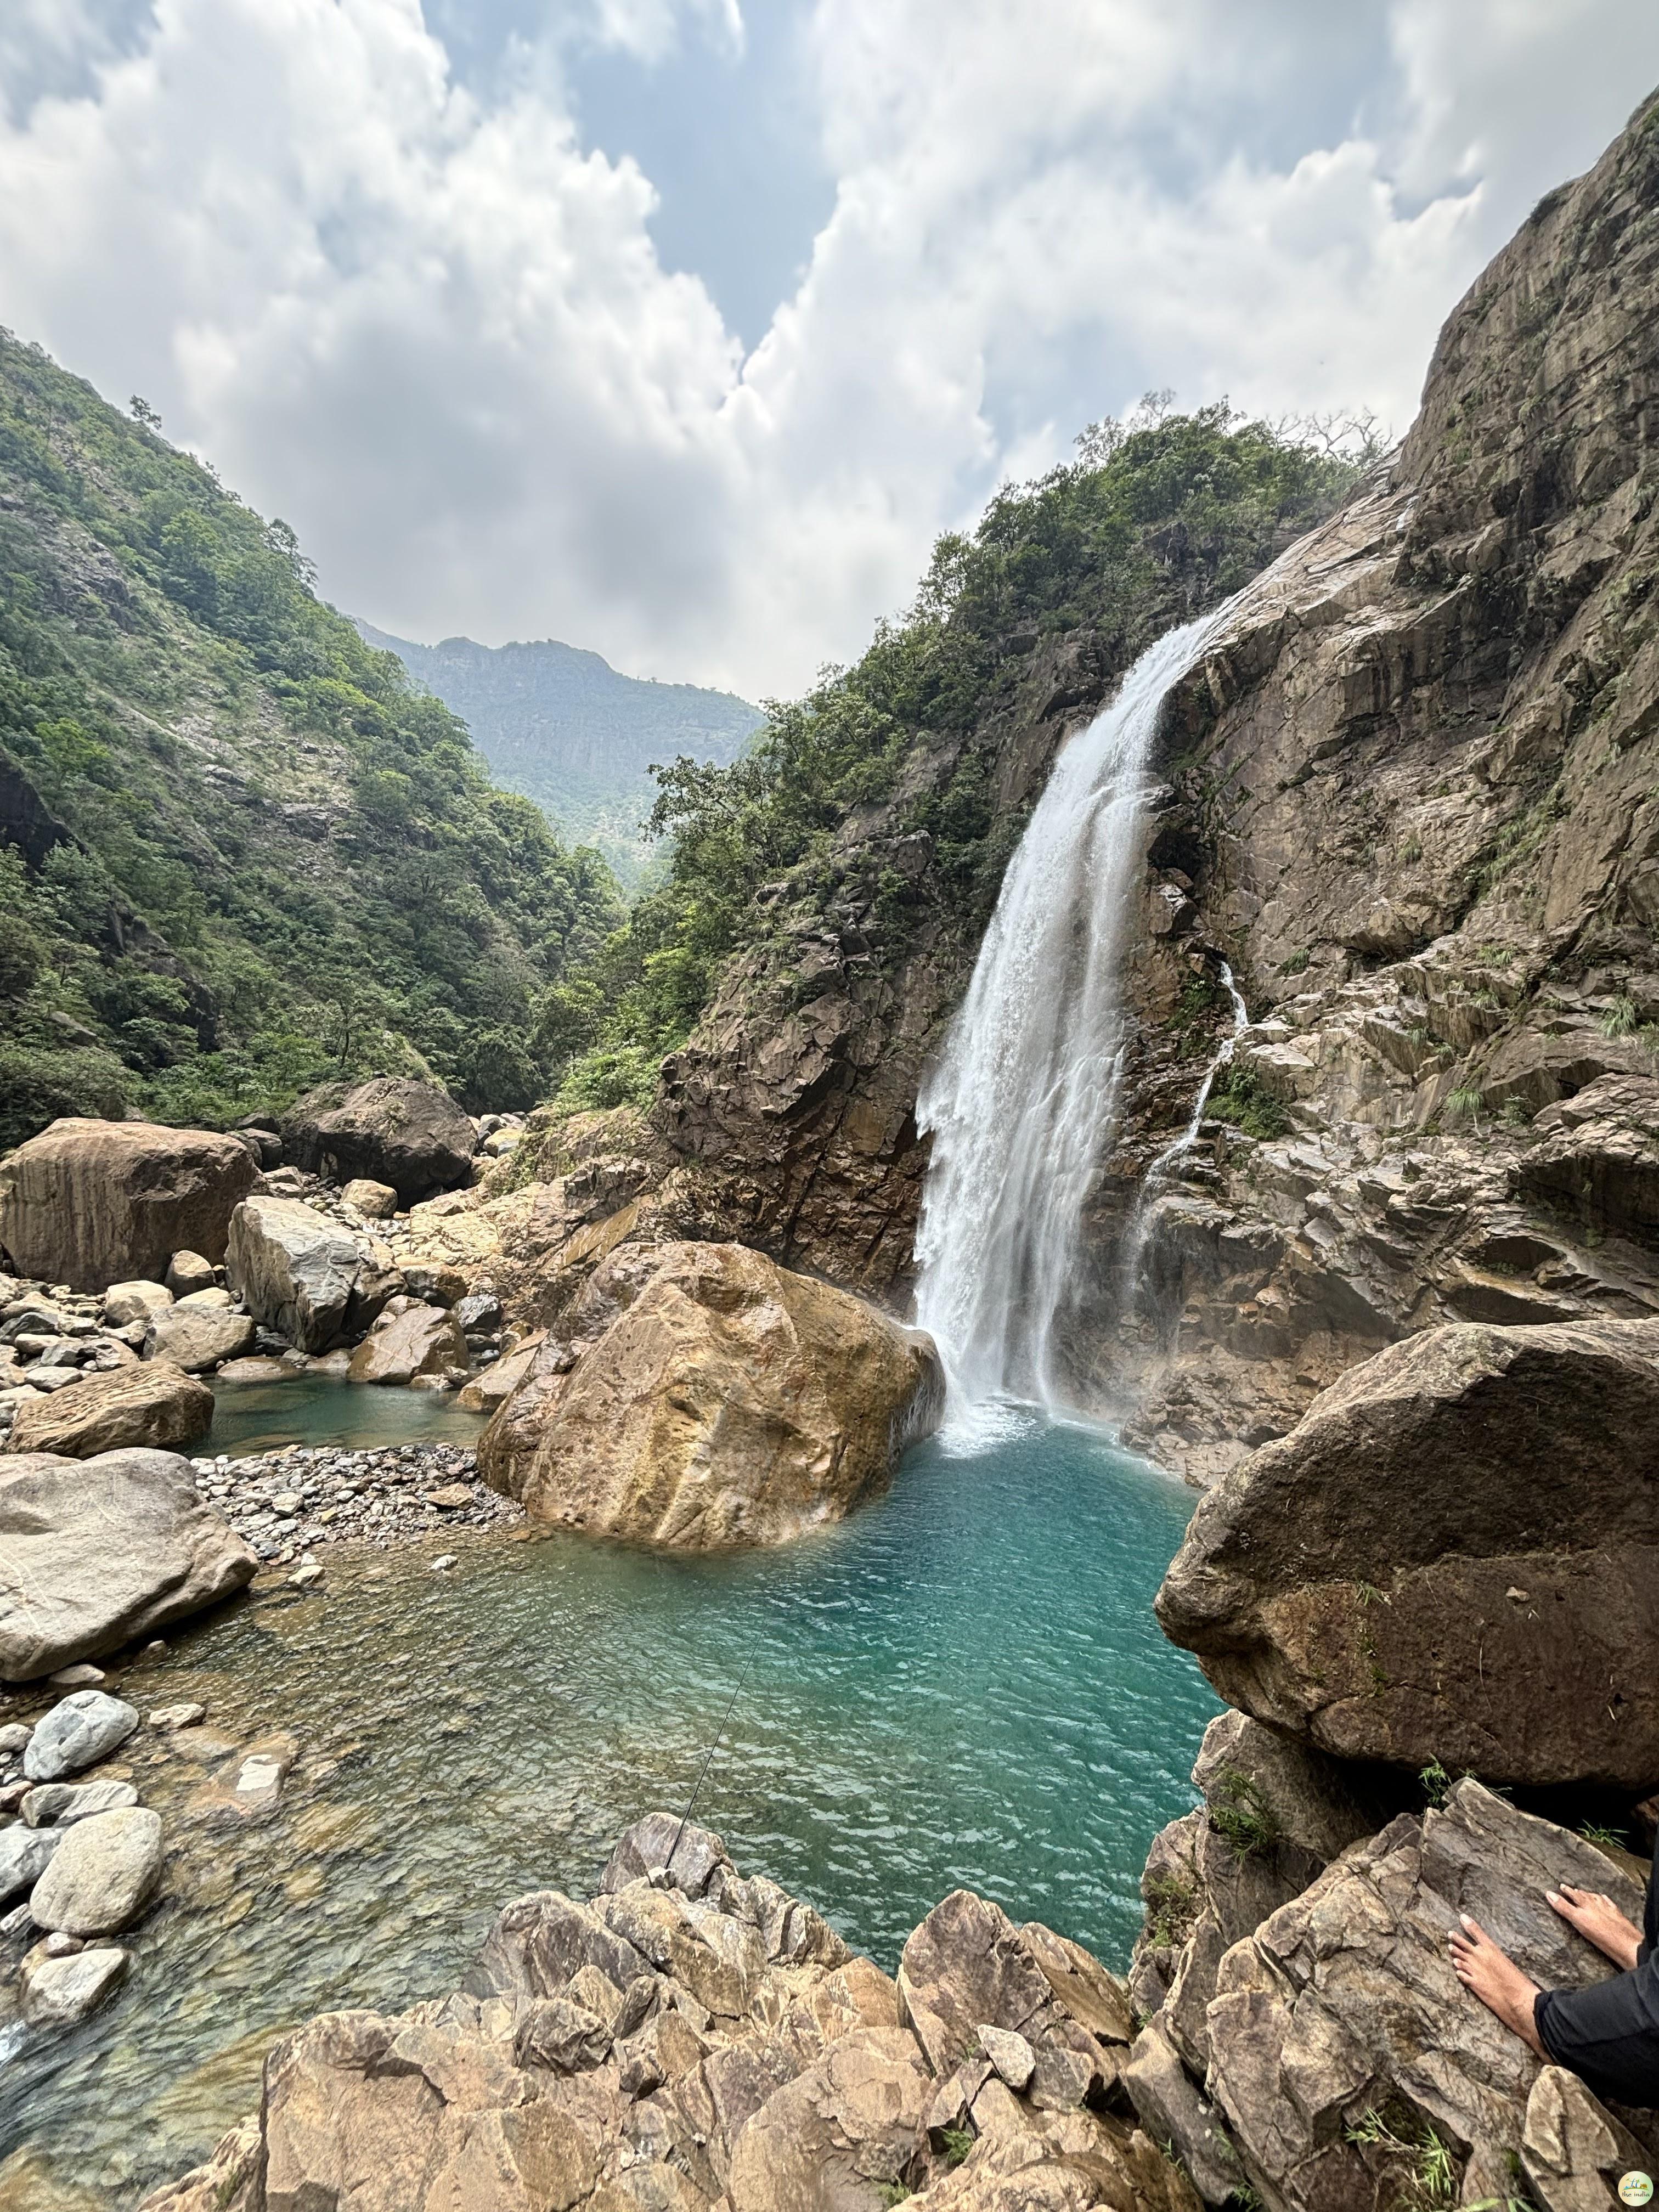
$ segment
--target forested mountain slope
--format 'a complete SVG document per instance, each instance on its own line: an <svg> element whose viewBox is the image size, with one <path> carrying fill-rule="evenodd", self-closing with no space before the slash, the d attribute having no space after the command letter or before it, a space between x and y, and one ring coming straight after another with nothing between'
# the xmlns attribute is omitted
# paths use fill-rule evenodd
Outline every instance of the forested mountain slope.
<svg viewBox="0 0 1659 2212"><path fill-rule="evenodd" d="M656 796L648 768L683 757L726 765L763 719L759 710L732 695L688 684L645 681L621 674L599 654L548 640L488 647L460 636L428 647L392 635L359 620L358 629L370 645L396 653L413 677L463 719L496 779L541 804L567 837L595 846L630 886L638 881L648 850L643 828Z"/></svg>
<svg viewBox="0 0 1659 2212"><path fill-rule="evenodd" d="M525 1105L542 1084L532 1036L538 999L621 919L615 883L596 854L566 851L529 799L495 789L457 719L317 598L293 532L252 513L148 421L123 415L36 348L0 333L0 1145L15 1142L60 1113L142 1110L163 1120L221 1124L282 1103L319 1075L430 1066L475 1109Z"/></svg>

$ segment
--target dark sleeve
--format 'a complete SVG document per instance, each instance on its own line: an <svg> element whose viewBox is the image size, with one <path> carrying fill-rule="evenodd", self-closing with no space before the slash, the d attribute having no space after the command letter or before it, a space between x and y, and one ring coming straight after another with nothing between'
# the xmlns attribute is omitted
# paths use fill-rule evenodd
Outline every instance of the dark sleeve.
<svg viewBox="0 0 1659 2212"><path fill-rule="evenodd" d="M1659 2106L1659 1967L1650 1956L1632 1971L1583 1988L1540 1992L1534 2002L1534 2018L1538 2037L1551 2060L1578 2075L1602 2100L1643 2107Z"/></svg>

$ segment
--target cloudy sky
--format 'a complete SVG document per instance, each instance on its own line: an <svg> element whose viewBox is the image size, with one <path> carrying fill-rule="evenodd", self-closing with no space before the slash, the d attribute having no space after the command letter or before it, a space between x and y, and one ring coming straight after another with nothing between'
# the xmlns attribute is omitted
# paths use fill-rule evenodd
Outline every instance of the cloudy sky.
<svg viewBox="0 0 1659 2212"><path fill-rule="evenodd" d="M0 319L123 402L137 391L245 497L296 526L334 601L404 635L562 636L636 672L787 694L907 602L936 532L971 518L995 483L1064 458L1079 428L1156 386L1267 413L1366 405L1404 430L1438 321L1542 191L1589 163L1659 76L1659 11L1651 0L0 0Z"/></svg>

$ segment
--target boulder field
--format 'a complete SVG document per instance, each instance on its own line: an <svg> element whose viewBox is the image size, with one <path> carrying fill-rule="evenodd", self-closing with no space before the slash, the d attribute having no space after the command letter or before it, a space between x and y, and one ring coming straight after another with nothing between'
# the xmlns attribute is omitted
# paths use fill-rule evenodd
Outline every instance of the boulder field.
<svg viewBox="0 0 1659 2212"><path fill-rule="evenodd" d="M867 2212L911 2196L945 2212L1199 2211L1191 2185L1138 2124L1120 2085L1133 2023L1121 1989L1089 1955L1040 1926L1017 1927L994 1905L958 1893L909 1939L896 1982L849 1948L814 1910L765 1879L741 1877L716 1836L658 1813L623 1836L590 1902L540 1891L504 1908L463 1991L395 2018L360 2011L322 2015L270 2052L259 2115L227 2138L205 2168L146 2200L146 2212L291 2212L335 2203L359 2212L525 2212L554 2204L574 2212Z"/></svg>
<svg viewBox="0 0 1659 2212"><path fill-rule="evenodd" d="M777 1544L842 1517L886 1481L904 1445L939 1423L944 1377L933 1342L847 1293L790 1273L743 1246L676 1243L629 1249L594 1273L574 1314L575 1328L599 1331L582 1350L549 1341L480 1438L479 1468L491 1486L521 1501L532 1516L679 1549L718 1550Z"/></svg>

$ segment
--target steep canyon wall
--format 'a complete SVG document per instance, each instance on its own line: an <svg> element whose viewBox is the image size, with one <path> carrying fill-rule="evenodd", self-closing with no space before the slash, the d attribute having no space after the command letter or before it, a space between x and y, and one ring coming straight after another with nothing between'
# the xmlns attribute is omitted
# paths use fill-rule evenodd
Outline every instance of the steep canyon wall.
<svg viewBox="0 0 1659 2212"><path fill-rule="evenodd" d="M1125 1416L1132 1440L1201 1481L1294 1422L1320 1387L1383 1344L1439 1321L1547 1322L1659 1311L1659 106L1649 101L1590 174L1549 197L1454 311L1437 347L1418 423L1328 522L1282 550L1238 599L1201 662L1170 693L1160 727L1127 988L1131 1018L1123 1105L1089 1203L1084 1264L1062 1328L1079 1401ZM964 989L977 944L942 890L933 841L902 827L916 793L940 790L976 746L1009 852L1062 743L1109 698L1134 647L1087 629L1013 641L971 733L919 732L895 791L842 821L828 880L763 886L756 933L689 1042L667 1060L649 1126L593 1139L571 1171L608 1194L600 1204L535 1203L582 1251L663 1232L750 1242L783 1261L904 1306L927 1153L914 1118L918 1086ZM1138 1286L1125 1303L1122 1263L1148 1165L1182 1129L1231 1012L1222 963L1236 973L1252 1018L1194 1146L1152 1192ZM1170 544L1170 621L1211 605L1188 547Z"/></svg>

